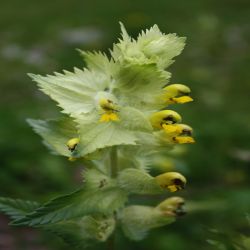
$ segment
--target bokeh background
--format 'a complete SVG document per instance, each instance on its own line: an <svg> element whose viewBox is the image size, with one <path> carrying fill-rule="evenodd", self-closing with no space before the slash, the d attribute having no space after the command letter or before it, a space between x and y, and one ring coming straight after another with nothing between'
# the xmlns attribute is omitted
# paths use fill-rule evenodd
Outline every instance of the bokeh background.
<svg viewBox="0 0 250 250"><path fill-rule="evenodd" d="M50 118L58 116L58 110L54 102L38 91L36 85L26 76L28 72L43 74L64 69L72 70L73 66L82 67L84 63L75 48L86 50L100 50L107 51L117 39L120 31L118 22L122 21L131 35L135 37L142 28L147 28L156 23L164 33L176 33L187 38L187 45L183 53L169 69L173 74L172 82L190 85L195 102L175 108L181 112L185 122L194 128L197 144L188 146L177 158L176 169L182 171L188 178L188 188L180 194L186 198L190 210L189 214L168 227L152 231L146 240L137 243L127 240L120 234L117 239L117 249L152 249L156 250L211 249L250 249L249 236L250 189L249 185L250 149L250 10L250 2L246 0L195 0L181 1L159 0L154 1L142 0L108 0L104 1L56 0L35 1L31 0L3 0L0 4L0 181L0 195L40 201L42 202L63 192L69 192L79 186L81 166L71 167L66 159L51 155L42 144L40 139L26 123L25 118ZM70 249L63 242L51 235L24 228L13 229L7 226L8 217L0 216L0 250L49 250ZM104 249L103 244L95 249Z"/></svg>

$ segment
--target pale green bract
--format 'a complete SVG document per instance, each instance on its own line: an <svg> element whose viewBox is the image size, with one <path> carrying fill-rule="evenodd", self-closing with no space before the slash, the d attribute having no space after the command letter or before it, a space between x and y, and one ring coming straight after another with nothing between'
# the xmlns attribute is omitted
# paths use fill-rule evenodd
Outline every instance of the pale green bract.
<svg viewBox="0 0 250 250"><path fill-rule="evenodd" d="M165 183L173 189L179 190L185 186L186 182L185 178L180 174L173 172L169 175L160 175L161 182L149 173L149 168L154 165L154 157L169 150L175 143L174 130L169 135L163 125L170 125L168 130L172 131L178 120L172 110L165 110L168 103L175 100L164 100L165 88L169 81L172 74L165 69L173 62L173 58L181 53L185 43L185 38L178 37L174 34L163 34L156 25L140 34L137 39L132 39L121 23L122 36L110 52L110 57L101 52L86 52L79 50L85 61L87 67L82 69L74 68L73 72L65 71L45 76L28 74L38 85L39 89L53 99L61 109L62 118L47 120L40 120L28 119L29 124L43 139L44 144L55 154L67 157L72 161L80 162L85 166L82 175L84 184L76 191L54 198L43 204L23 200L0 197L0 210L9 216L13 220L10 225L38 227L54 233L76 248L81 249L95 242L105 242L115 230L117 225L122 229L126 236L133 240L139 240L145 237L149 230L172 223L182 211L181 207L184 200L179 197L173 197L156 206L127 205L130 194L143 195L161 194L165 191L161 183ZM158 114L162 111L171 115L163 116L157 128L151 118ZM182 130L179 134L191 132Z"/></svg>

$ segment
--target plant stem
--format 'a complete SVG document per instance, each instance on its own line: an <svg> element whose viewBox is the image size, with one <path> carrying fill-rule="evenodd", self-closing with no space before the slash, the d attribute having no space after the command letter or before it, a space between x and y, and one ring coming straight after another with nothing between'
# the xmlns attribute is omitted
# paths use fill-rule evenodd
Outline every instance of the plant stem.
<svg viewBox="0 0 250 250"><path fill-rule="evenodd" d="M110 174L112 178L115 178L117 175L117 167L118 169L117 165L118 163L117 150L116 146L114 146L111 148L110 155Z"/></svg>

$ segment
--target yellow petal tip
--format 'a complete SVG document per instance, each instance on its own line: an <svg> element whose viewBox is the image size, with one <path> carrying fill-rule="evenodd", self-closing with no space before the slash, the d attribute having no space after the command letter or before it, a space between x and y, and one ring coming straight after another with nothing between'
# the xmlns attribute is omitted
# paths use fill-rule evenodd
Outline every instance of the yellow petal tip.
<svg viewBox="0 0 250 250"><path fill-rule="evenodd" d="M174 137L173 140L175 142L181 144L190 144L195 143L195 141L193 137L185 136L180 137L182 136L176 136L178 137Z"/></svg>
<svg viewBox="0 0 250 250"><path fill-rule="evenodd" d="M117 121L119 121L119 118L117 114L112 112L113 113L106 113L102 114L100 120L98 121L102 122Z"/></svg>
<svg viewBox="0 0 250 250"><path fill-rule="evenodd" d="M183 104L186 103L194 101L192 100L194 99L189 96L181 96L183 97L179 97L171 98L171 100L175 103Z"/></svg>

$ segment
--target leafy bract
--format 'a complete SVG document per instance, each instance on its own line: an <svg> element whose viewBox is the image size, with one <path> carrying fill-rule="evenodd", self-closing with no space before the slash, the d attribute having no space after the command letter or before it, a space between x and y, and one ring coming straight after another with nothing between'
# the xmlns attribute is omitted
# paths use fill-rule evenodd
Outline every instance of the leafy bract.
<svg viewBox="0 0 250 250"><path fill-rule="evenodd" d="M71 154L66 145L67 145L68 140L72 138L77 137L78 135L75 122L68 118L60 118L62 119L54 120L50 120L46 121L30 119L27 120L30 125L34 130L34 131L42 137L45 142L45 144L49 146L50 150L51 149L58 154L69 157L71 156Z"/></svg>
<svg viewBox="0 0 250 250"><path fill-rule="evenodd" d="M79 126L80 143L77 149L79 155L83 156L90 153L102 148L109 147L117 145L135 145L139 143L139 139L138 135L142 132L151 132L152 130L151 124L144 114L138 110L131 107L120 108L120 113L118 111L119 121L115 122L109 122L105 123L99 122L99 117L94 118L92 123L84 124L86 122L86 118L84 115L82 123L82 118L77 119Z"/></svg>
<svg viewBox="0 0 250 250"><path fill-rule="evenodd" d="M109 76L110 76L115 72L117 67L113 60L108 58L106 54L101 52L87 52L80 50L79 51L82 56L83 56L84 60L86 63L88 68L95 71L103 73Z"/></svg>
<svg viewBox="0 0 250 250"><path fill-rule="evenodd" d="M112 213L123 206L127 199L126 193L120 189L113 187L115 188L109 188L104 190L100 189L91 191L84 188L70 194L61 196L50 201L44 205L40 207L33 212L20 219L13 222L12 225L22 225L37 226L49 224L84 216L86 215L98 213L109 215L112 215Z"/></svg>
<svg viewBox="0 0 250 250"><path fill-rule="evenodd" d="M150 111L155 110L160 108L164 108L165 104L161 96L162 87L167 84L171 74L165 71L160 71L155 64L136 64L128 63L118 71L115 76L116 82L114 93L116 94L120 102L138 109L145 111Z"/></svg>
<svg viewBox="0 0 250 250"><path fill-rule="evenodd" d="M162 87L166 84L166 82L170 76L170 73L160 72L157 68L155 64L137 64L129 63L124 65L124 67L121 67L120 71L115 75L116 79L116 88L121 88L122 91L127 94L129 92L136 92L140 91L142 93L148 92L153 93L149 91L160 91Z"/></svg>
<svg viewBox="0 0 250 250"><path fill-rule="evenodd" d="M85 155L93 152L98 149L109 147L117 145L136 145L137 138L134 132L125 129L120 126L118 122L110 122L106 123L88 124L80 127L79 131L80 137L80 142L78 146L77 150L81 155Z"/></svg>
<svg viewBox="0 0 250 250"><path fill-rule="evenodd" d="M58 105L64 110L61 112L75 116L83 113L87 113L91 111L95 108L95 102L94 98L98 91L102 91L107 88L109 83L109 79L107 75L85 69L86 70L81 70L75 67L74 72L64 71L64 74L58 73L54 75L43 76L31 74L28 75L36 82L37 82L40 89L58 103Z"/></svg>
<svg viewBox="0 0 250 250"><path fill-rule="evenodd" d="M31 212L37 208L39 207L39 203L31 201L27 201L19 199L13 199L4 197L0 197L0 211L4 213L9 216L12 220L23 218L26 214Z"/></svg>
<svg viewBox="0 0 250 250"><path fill-rule="evenodd" d="M132 39L128 34L123 24L121 24L122 36L118 43L114 45L113 51L111 53L114 60L120 62L127 61L137 63L141 63L145 64L152 63L156 63L159 68L164 69L174 62L172 59L176 56L180 54L183 49L185 45L185 37L177 37L176 34L165 34L160 31L157 25L155 25L151 28L142 33L138 36L137 40Z"/></svg>
<svg viewBox="0 0 250 250"><path fill-rule="evenodd" d="M94 244L93 243L105 241L112 233L115 227L115 221L113 218L96 216L95 217L91 216L84 216L83 218L76 220L71 220L57 223L49 225L43 226L43 230L44 229L53 233L62 238L65 242L78 249L82 249L89 246Z"/></svg>

